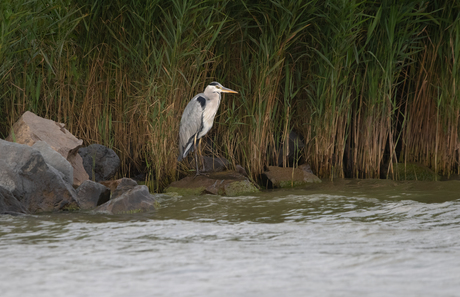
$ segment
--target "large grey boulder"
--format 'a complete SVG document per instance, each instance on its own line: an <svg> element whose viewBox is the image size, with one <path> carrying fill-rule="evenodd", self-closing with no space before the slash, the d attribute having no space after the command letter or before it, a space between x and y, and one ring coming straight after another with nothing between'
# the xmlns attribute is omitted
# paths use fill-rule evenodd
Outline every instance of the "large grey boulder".
<svg viewBox="0 0 460 297"><path fill-rule="evenodd" d="M31 146L40 141L44 141L54 150L63 156L67 160L68 160L74 169L73 174L74 179L73 184L76 186L80 185L83 181L88 179L88 175L83 167L82 159L78 153L78 149L82 146L83 142L80 138L79 140L66 129L64 124L55 122L51 120L42 118L27 110L13 126L11 134L5 139L8 141Z"/></svg>
<svg viewBox="0 0 460 297"><path fill-rule="evenodd" d="M23 213L27 213L27 212L20 202L14 196L10 191L0 186L0 214L12 214Z"/></svg>
<svg viewBox="0 0 460 297"><path fill-rule="evenodd" d="M116 198L111 200L95 209L95 212L99 213L120 214L126 214L137 213L141 212L152 211L156 209L156 197L149 193L148 187L144 185L139 185L125 192ZM158 197L163 195L157 194Z"/></svg>
<svg viewBox="0 0 460 297"><path fill-rule="evenodd" d="M116 153L111 149L102 145L98 144L93 144L84 148L80 148L78 152L83 160L83 165L90 179L97 182L102 181L110 180L114 176L118 170L120 165L120 160Z"/></svg>
<svg viewBox="0 0 460 297"><path fill-rule="evenodd" d="M51 211L71 209L78 209L78 204L76 201L76 194L71 184L66 182L59 171L51 166L47 165L43 157L39 151L26 145L0 140L0 186L11 192L27 211L32 213L37 212Z"/></svg>
<svg viewBox="0 0 460 297"><path fill-rule="evenodd" d="M80 209L84 210L88 210L96 208L96 207L105 203L110 200L110 193L111 195L110 189L99 183L94 182L90 180L86 180L76 189L77 195L77 199L80 206Z"/></svg>

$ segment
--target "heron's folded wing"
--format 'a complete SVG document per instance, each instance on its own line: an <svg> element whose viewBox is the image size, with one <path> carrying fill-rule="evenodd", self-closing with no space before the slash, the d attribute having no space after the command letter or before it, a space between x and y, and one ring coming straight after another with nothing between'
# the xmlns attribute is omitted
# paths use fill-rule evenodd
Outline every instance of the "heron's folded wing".
<svg viewBox="0 0 460 297"><path fill-rule="evenodd" d="M193 144L195 135L201 131L203 124L203 109L204 105L202 101L206 99L199 95L197 95L189 102L184 111L181 119L179 137L179 144L180 154L178 160L180 160L186 156L193 148Z"/></svg>

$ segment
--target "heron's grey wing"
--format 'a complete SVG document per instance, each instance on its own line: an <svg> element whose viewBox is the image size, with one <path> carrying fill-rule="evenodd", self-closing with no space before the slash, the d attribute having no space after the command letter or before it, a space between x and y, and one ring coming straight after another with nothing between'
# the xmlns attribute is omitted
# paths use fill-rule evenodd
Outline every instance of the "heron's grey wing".
<svg viewBox="0 0 460 297"><path fill-rule="evenodd" d="M194 138L197 134L201 131L203 123L203 110L205 102L205 98L198 94L189 102L184 111L181 119L179 137L179 149L180 153L178 159L179 161L186 156L189 152L193 150Z"/></svg>

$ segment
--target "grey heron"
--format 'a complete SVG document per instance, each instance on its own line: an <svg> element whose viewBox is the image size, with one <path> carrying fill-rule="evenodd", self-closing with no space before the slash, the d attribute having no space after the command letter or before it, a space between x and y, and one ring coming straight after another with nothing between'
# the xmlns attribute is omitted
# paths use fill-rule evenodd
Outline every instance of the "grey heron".
<svg viewBox="0 0 460 297"><path fill-rule="evenodd" d="M203 93L200 93L194 96L188 104L183 112L180 124L179 139L179 152L178 160L179 162L188 155L189 151L195 151L196 172L197 176L199 173L197 155L197 141L199 140L212 128L214 119L220 104L221 98L221 93L237 93L237 92L228 88L224 87L218 82L211 82L205 89Z"/></svg>

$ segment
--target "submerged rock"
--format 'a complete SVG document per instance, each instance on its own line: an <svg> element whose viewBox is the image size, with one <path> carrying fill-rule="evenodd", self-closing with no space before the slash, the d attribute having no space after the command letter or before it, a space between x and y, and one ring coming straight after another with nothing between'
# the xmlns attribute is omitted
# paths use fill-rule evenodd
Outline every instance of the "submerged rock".
<svg viewBox="0 0 460 297"><path fill-rule="evenodd" d="M97 182L109 180L115 175L119 168L120 164L120 160L117 154L111 149L105 146L98 144L92 144L87 147L78 149L78 154L83 158L83 165L90 179Z"/></svg>
<svg viewBox="0 0 460 297"><path fill-rule="evenodd" d="M156 209L156 198L149 191L147 186L143 185L139 185L125 192L116 198L109 201L101 205L95 209L95 212L101 213L118 214L125 214L142 212L151 211Z"/></svg>
<svg viewBox="0 0 460 297"><path fill-rule="evenodd" d="M64 179L61 172L46 163L40 151L26 145L0 140L0 186L11 192L27 211L32 213L37 212L76 209L79 207L76 199L76 194L71 184L67 183Z"/></svg>
<svg viewBox="0 0 460 297"><path fill-rule="evenodd" d="M213 173L208 176L201 175L195 176L189 176L174 182L164 191L168 192L175 192L181 195L199 195L204 193L208 193L229 196L234 196L257 192L259 191L254 184L249 181L246 177L234 171L225 171L223 172Z"/></svg>
<svg viewBox="0 0 460 297"><path fill-rule="evenodd" d="M76 153L83 143L82 139L78 139L66 129L64 124L55 122L51 120L42 118L27 110L13 126L11 134L7 137L6 141L14 142L31 146L40 141L44 141L55 151L62 155L65 159L69 161L73 168L73 184L76 186L80 185L83 181L88 179L88 176L84 170L81 157Z"/></svg>
<svg viewBox="0 0 460 297"><path fill-rule="evenodd" d="M313 183L320 183L321 181L318 177L311 172L308 165L304 164L296 168L285 168L273 166L269 166L269 170L263 173L264 180L264 185L267 188L281 188L301 186Z"/></svg>

